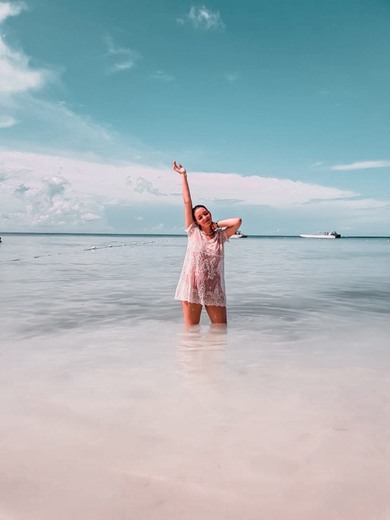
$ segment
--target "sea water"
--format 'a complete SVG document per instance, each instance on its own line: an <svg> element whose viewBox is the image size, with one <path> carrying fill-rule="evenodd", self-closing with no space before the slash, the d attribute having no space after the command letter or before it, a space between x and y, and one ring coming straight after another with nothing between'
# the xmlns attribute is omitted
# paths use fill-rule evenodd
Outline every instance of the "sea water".
<svg viewBox="0 0 390 520"><path fill-rule="evenodd" d="M183 329L180 305L173 298L186 247L185 236L34 235L6 234L0 247L1 333L0 518L16 520L183 519L300 519L384 520L390 518L388 483L390 479L389 429L390 239L384 238L301 239L296 237L252 237L230 241L226 246L225 267L229 324L227 329L211 327L205 313L199 327Z"/></svg>

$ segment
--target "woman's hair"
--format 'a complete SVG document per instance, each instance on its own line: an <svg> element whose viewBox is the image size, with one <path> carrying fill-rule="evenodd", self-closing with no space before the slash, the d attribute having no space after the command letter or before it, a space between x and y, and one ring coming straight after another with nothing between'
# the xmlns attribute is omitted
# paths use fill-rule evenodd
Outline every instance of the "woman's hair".
<svg viewBox="0 0 390 520"><path fill-rule="evenodd" d="M207 207L203 205L197 205L192 208L192 216L195 223L197 222L196 219L195 215L195 211L200 208L204 208L207 211L209 211Z"/></svg>

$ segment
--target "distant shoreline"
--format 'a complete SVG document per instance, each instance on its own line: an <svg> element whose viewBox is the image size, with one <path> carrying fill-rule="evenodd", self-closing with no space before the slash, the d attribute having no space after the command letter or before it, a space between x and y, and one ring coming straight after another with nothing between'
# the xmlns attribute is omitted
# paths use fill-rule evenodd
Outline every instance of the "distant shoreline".
<svg viewBox="0 0 390 520"><path fill-rule="evenodd" d="M161 233L163 234L153 233L97 233L79 232L81 233L73 232L28 232L0 231L0 236L11 236L15 235L24 236L85 236L108 237L185 237L185 234ZM248 238L263 239L279 239L302 238L298 235L256 235L248 234ZM342 235L341 239L390 239L390 236L370 235Z"/></svg>

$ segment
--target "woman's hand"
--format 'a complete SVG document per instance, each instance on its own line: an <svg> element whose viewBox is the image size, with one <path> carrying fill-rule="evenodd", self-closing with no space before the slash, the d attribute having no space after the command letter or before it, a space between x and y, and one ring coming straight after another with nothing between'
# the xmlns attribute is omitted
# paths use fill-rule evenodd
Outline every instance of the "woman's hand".
<svg viewBox="0 0 390 520"><path fill-rule="evenodd" d="M186 174L186 170L181 164L177 164L176 161L173 161L173 170L182 175L185 174Z"/></svg>

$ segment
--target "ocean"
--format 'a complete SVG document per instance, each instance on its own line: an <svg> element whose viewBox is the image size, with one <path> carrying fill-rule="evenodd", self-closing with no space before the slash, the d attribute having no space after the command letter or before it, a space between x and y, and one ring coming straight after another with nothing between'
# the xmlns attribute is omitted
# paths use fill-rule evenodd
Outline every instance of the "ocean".
<svg viewBox="0 0 390 520"><path fill-rule="evenodd" d="M0 471L0 520L12 520L169 520L266 520L390 520L390 453L387 445L390 428L390 268L390 238L303 239L296 237L251 237L230 241L225 247L225 268L228 308L228 329L211 327L205 312L199 327L183 328L180 304L173 299L186 247L186 236L121 235L3 234L0 249L1 316Z"/></svg>

